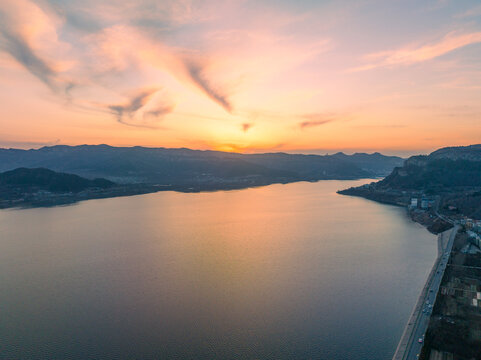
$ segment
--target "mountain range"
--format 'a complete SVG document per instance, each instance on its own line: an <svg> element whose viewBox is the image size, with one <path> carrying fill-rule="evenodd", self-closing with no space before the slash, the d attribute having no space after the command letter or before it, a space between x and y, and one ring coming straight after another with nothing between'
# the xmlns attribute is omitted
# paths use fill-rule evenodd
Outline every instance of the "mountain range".
<svg viewBox="0 0 481 360"><path fill-rule="evenodd" d="M263 185L277 182L312 181L327 179L350 179L379 177L388 174L394 167L402 164L403 158L392 156L387 156L377 153L372 154L358 153L351 155L340 153L329 155L307 155L282 153L244 154L201 150L135 147L114 147L106 145L86 145L74 146L59 145L28 150L16 149L0 149L0 171L12 170L20 167L33 168L47 168L55 171L71 173L90 179L101 177L122 184L137 183L172 185L184 187L191 186L217 188Z"/></svg>

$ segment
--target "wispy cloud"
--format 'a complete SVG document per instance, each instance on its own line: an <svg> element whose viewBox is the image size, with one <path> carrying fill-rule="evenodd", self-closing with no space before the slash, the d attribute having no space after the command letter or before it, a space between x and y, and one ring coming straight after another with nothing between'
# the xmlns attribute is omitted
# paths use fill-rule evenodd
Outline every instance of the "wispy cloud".
<svg viewBox="0 0 481 360"><path fill-rule="evenodd" d="M156 119L173 111L174 107L170 102L154 102L152 100L154 96L160 89L141 89L131 96L126 103L119 105L109 105L108 109L115 115L118 122L123 124L132 126L152 128L154 127L150 121L151 117ZM153 103L147 109L146 105L152 101Z"/></svg>
<svg viewBox="0 0 481 360"><path fill-rule="evenodd" d="M481 4L472 8L461 13L455 15L456 18L468 18L472 17L479 16L481 15Z"/></svg>
<svg viewBox="0 0 481 360"><path fill-rule="evenodd" d="M332 122L338 120L338 118L336 115L332 114L315 113L313 114L306 114L301 116L301 118L305 119L305 120L298 123L299 127L302 129L324 125Z"/></svg>
<svg viewBox="0 0 481 360"><path fill-rule="evenodd" d="M62 91L67 95L70 90L74 87L74 82L62 78L60 72L56 69L57 64L42 57L32 45L32 38L38 35L39 30L33 27L30 30L25 23L25 18L19 17L19 13L25 12L30 14L31 18L29 20L39 28L46 27L45 21L48 21L34 4L26 3L13 3L7 0L0 8L0 47L29 72L50 88L54 92Z"/></svg>
<svg viewBox="0 0 481 360"><path fill-rule="evenodd" d="M369 63L349 70L351 72L363 71L383 67L389 67L411 65L417 63L424 62L438 57L465 46L481 42L481 32L477 32L461 34L451 32L437 42L418 46L411 46L405 47L395 50L384 51L367 55L363 58Z"/></svg>
<svg viewBox="0 0 481 360"><path fill-rule="evenodd" d="M30 47L22 37L14 34L2 25L0 23L0 33L3 39L3 48L16 60L28 70L28 71L39 79L53 90L57 89L54 84L57 74L47 62L36 55L32 48Z"/></svg>
<svg viewBox="0 0 481 360"><path fill-rule="evenodd" d="M222 106L226 111L231 112L232 110L232 106L228 100L226 95L212 85L205 75L203 66L199 62L195 60L189 59L184 62L187 69L189 75L193 82L210 98Z"/></svg>

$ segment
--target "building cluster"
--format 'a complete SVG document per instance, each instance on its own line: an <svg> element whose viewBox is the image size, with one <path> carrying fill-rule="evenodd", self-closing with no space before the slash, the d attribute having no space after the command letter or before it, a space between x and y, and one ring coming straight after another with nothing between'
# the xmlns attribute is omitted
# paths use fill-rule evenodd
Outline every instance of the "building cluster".
<svg viewBox="0 0 481 360"><path fill-rule="evenodd" d="M471 230L477 233L481 233L481 220L476 220L468 218L464 218L459 221L467 230Z"/></svg>
<svg viewBox="0 0 481 360"><path fill-rule="evenodd" d="M481 249L481 237L478 233L471 230L468 230L467 233L469 237L468 240L470 243L476 245L477 247Z"/></svg>
<svg viewBox="0 0 481 360"><path fill-rule="evenodd" d="M415 197L411 198L410 205L409 204L410 209L414 209L419 208L425 210L427 210L433 207L435 203L435 200L424 196L419 198Z"/></svg>

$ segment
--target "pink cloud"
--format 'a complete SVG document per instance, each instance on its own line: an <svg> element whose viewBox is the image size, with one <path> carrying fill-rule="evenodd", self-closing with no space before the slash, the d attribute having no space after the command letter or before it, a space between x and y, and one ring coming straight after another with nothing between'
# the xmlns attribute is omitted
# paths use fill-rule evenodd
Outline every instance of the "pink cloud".
<svg viewBox="0 0 481 360"><path fill-rule="evenodd" d="M73 85L73 81L64 74L76 63L69 56L70 45L59 40L58 29L61 24L61 20L52 14L47 14L33 2L26 0L5 0L0 3L0 50L4 51L20 65L54 91L62 90L67 93Z"/></svg>
<svg viewBox="0 0 481 360"><path fill-rule="evenodd" d="M395 50L384 51L366 55L365 58L369 63L349 70L352 72L363 71L381 67L404 66L427 61L438 57L465 46L481 42L481 32L477 32L464 34L458 34L451 32L445 36L438 42L415 47L416 46L405 47Z"/></svg>

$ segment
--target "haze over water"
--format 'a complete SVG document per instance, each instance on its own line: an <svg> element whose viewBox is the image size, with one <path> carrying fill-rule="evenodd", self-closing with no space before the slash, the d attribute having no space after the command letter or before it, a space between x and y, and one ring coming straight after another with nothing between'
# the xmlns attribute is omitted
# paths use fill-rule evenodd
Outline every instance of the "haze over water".
<svg viewBox="0 0 481 360"><path fill-rule="evenodd" d="M392 356L405 324L436 256L436 237L408 219L404 209L380 204L359 198L337 195L336 190L368 182L364 181L322 181L315 183L297 183L234 191L191 194L168 192L129 197L86 201L72 206L0 211L0 358L86 358L264 359L388 359Z"/></svg>

